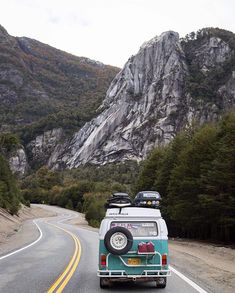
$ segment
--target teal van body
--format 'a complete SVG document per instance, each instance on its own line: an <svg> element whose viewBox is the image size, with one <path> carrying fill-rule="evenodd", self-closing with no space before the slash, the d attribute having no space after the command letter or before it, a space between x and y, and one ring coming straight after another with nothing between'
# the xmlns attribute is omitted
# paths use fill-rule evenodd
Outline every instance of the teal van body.
<svg viewBox="0 0 235 293"><path fill-rule="evenodd" d="M129 267L124 264L120 258L120 256L110 254L108 260L108 266L103 268L99 260L99 268L101 276L102 272L106 272L108 270L114 271L119 270L124 270L128 276L135 275L142 275L144 270L146 270L146 264L151 265L148 269L153 270L161 270L162 268L161 263L161 259L160 255L167 254L168 256L168 245L166 240L154 240L152 241L156 248L159 254L149 255L137 255L136 253L139 241L134 239L132 248L133 252L132 254L131 250L128 254L121 256L125 263L128 264L128 258L133 257L140 257L141 261L141 266L137 266ZM99 253L100 255L104 254L108 255L109 253L104 245L104 241L101 239ZM164 270L168 270L168 265L164 266ZM140 241L144 241L148 242L147 238Z"/></svg>
<svg viewBox="0 0 235 293"><path fill-rule="evenodd" d="M166 283L166 277L171 275L168 266L169 261L168 252L168 233L165 221L162 219L160 211L156 209L136 207L127 207L122 209L116 208L108 209L106 215L101 224L99 234L99 250L98 275L101 279L102 285L106 281L126 281L130 280L137 281L155 281L160 284L160 288L164 288L165 284L161 287L161 282ZM105 242L105 235L113 226L118 227L125 227L133 234L132 245L129 251L124 254L114 254L109 251ZM150 252L139 252L139 246L144 243L151 243L155 249Z"/></svg>

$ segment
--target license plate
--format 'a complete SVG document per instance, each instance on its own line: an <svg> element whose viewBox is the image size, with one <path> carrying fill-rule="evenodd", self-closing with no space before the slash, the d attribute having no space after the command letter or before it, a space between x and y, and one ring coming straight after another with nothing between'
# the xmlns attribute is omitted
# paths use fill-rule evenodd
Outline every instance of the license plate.
<svg viewBox="0 0 235 293"><path fill-rule="evenodd" d="M128 265L140 265L141 263L141 259L139 258L129 258L128 261Z"/></svg>

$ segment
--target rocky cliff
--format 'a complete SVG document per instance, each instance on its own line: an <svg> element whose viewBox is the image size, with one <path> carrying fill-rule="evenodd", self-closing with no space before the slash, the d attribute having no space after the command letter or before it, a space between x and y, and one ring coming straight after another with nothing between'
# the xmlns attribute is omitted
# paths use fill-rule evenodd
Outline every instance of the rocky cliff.
<svg viewBox="0 0 235 293"><path fill-rule="evenodd" d="M75 168L84 163L104 164L110 162L129 160L142 160L153 147L166 144L181 130L194 121L201 124L208 121L217 120L223 112L234 106L235 89L234 34L218 29L203 29L195 35L180 40L178 33L171 31L162 34L143 44L138 53L130 58L111 83L100 109L100 115L88 122L65 143L57 145L48 163L51 168Z"/></svg>
<svg viewBox="0 0 235 293"><path fill-rule="evenodd" d="M27 172L29 168L28 162L25 150L23 146L20 146L13 152L8 156L9 165L12 172L18 176L20 177L25 175Z"/></svg>
<svg viewBox="0 0 235 293"><path fill-rule="evenodd" d="M31 141L26 146L27 153L29 158L30 164L33 168L37 168L39 166L45 165L50 157L56 146L62 142L64 133L62 128L57 128L59 129L54 129L47 131L40 135L36 136L36 138Z"/></svg>

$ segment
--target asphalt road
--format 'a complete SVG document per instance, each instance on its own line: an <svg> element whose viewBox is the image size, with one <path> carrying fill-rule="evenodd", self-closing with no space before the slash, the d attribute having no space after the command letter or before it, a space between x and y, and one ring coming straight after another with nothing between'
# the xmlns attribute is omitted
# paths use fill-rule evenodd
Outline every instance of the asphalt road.
<svg viewBox="0 0 235 293"><path fill-rule="evenodd" d="M115 284L111 289L99 289L99 280L96 275L98 256L98 233L90 230L79 228L74 225L64 223L64 220L75 217L80 217L77 213L67 210L52 207L48 207L55 210L60 215L49 219L40 219L36 221L41 231L41 237L39 241L33 245L27 248L5 258L0 258L0 293L15 293L72 292L90 293L97 292L152 292L179 293L185 293L206 292L199 288L194 288L179 276L172 272L172 276L168 278L168 283L166 289L156 289L153 283L136 283Z"/></svg>

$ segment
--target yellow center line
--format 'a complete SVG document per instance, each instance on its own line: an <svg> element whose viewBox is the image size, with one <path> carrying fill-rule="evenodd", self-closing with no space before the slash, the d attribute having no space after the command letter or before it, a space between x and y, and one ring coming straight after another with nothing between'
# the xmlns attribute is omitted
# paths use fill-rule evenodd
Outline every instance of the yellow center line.
<svg viewBox="0 0 235 293"><path fill-rule="evenodd" d="M81 254L81 245L79 240L73 233L55 225L50 223L47 223L65 232L70 235L73 239L75 244L75 251L69 263L65 269L59 277L53 284L47 292L47 293L51 293L54 292L57 287L56 293L62 292L65 287L69 281L72 277L77 267L80 260Z"/></svg>
<svg viewBox="0 0 235 293"><path fill-rule="evenodd" d="M78 246L76 241L74 239L75 243L75 251L73 256L68 265L64 271L51 287L47 292L48 293L52 293L54 291L64 278L71 268L72 267L77 255L78 250Z"/></svg>
<svg viewBox="0 0 235 293"><path fill-rule="evenodd" d="M60 286L56 292L57 293L61 293L71 278L75 271L77 267L80 260L81 254L81 246L79 240L78 242L79 248L79 252L76 260L74 264L74 265L70 271L68 275Z"/></svg>

